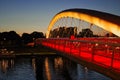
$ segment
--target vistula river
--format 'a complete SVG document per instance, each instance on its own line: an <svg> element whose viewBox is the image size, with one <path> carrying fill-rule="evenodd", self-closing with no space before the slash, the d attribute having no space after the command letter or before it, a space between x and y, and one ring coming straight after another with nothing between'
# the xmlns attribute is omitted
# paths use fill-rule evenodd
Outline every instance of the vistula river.
<svg viewBox="0 0 120 80"><path fill-rule="evenodd" d="M86 67L81 66L81 65L67 59L63 57L59 56L37 56L25 57L21 56L23 57L18 57L10 59L11 58L7 59L9 58L4 59L0 59L0 80L112 80L112 79L94 71L90 70Z"/></svg>

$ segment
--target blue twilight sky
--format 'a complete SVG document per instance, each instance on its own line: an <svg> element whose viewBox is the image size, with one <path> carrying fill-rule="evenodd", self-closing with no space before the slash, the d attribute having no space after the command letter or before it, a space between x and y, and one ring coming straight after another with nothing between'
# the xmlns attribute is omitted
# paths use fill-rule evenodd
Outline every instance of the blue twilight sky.
<svg viewBox="0 0 120 80"><path fill-rule="evenodd" d="M45 33L50 21L55 14L63 10L73 8L81 8L97 10L106 12L118 15L120 16L120 0L0 0L0 32L13 30L20 34L22 34L24 32L30 33L34 31L41 31Z"/></svg>

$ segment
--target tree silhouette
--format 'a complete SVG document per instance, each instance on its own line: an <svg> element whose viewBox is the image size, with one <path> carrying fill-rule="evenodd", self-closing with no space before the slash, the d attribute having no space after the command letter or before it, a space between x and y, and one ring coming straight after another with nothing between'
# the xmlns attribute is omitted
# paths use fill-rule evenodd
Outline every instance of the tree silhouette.
<svg viewBox="0 0 120 80"><path fill-rule="evenodd" d="M1 40L0 44L3 46L20 46L21 44L21 38L15 31L11 31L9 32L4 32L0 33L0 42Z"/></svg>
<svg viewBox="0 0 120 80"><path fill-rule="evenodd" d="M36 39L39 38L45 38L45 37L42 32L39 32L35 31L30 34L32 37L32 38Z"/></svg>
<svg viewBox="0 0 120 80"><path fill-rule="evenodd" d="M9 41L10 39L12 43L15 44L20 45L21 43L21 37L14 31L10 31L9 34Z"/></svg>
<svg viewBox="0 0 120 80"><path fill-rule="evenodd" d="M23 33L22 36L22 40L24 44L29 44L27 43L33 42L33 39L31 35L27 33Z"/></svg>
<svg viewBox="0 0 120 80"><path fill-rule="evenodd" d="M94 35L93 36L93 31L92 31L88 28L84 29L83 28L81 32L79 32L78 37L93 37Z"/></svg>
<svg viewBox="0 0 120 80"><path fill-rule="evenodd" d="M56 28L50 31L50 37L54 38L58 37L61 38L70 37L72 35L76 36L77 34L77 28L75 27L58 27L60 28Z"/></svg>
<svg viewBox="0 0 120 80"><path fill-rule="evenodd" d="M25 45L29 43L33 42L34 39L41 38L45 38L45 37L42 32L37 32L35 31L30 34L26 33L23 33L21 37L14 31L10 31L8 32L4 32L0 33L0 45L3 46L21 46L22 44L26 44Z"/></svg>

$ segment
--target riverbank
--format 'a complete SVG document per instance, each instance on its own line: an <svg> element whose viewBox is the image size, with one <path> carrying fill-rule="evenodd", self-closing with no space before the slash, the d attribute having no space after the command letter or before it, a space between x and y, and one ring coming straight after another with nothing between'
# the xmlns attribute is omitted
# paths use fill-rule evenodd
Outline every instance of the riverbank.
<svg viewBox="0 0 120 80"><path fill-rule="evenodd" d="M12 51L13 53L10 55L4 55L4 54L0 56L2 57L6 57L4 56L8 57L21 56L31 56L32 54L32 56L36 55L34 56L39 55L54 55L56 54L47 48L43 46L39 45L39 46L30 47L28 46L16 47L12 47L6 48L8 52Z"/></svg>

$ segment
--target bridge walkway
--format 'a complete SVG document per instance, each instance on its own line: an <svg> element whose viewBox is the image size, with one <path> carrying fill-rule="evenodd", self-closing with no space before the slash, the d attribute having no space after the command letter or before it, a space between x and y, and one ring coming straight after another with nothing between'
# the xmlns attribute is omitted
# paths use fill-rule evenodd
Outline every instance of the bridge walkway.
<svg viewBox="0 0 120 80"><path fill-rule="evenodd" d="M56 39L52 39L53 38L49 39L38 39L36 42L36 44L41 44L48 47L58 51L66 55L69 55L76 58L82 59L90 63L93 63L100 66L114 71L120 75L120 38L83 38L71 39L65 38L59 39L61 38Z"/></svg>

